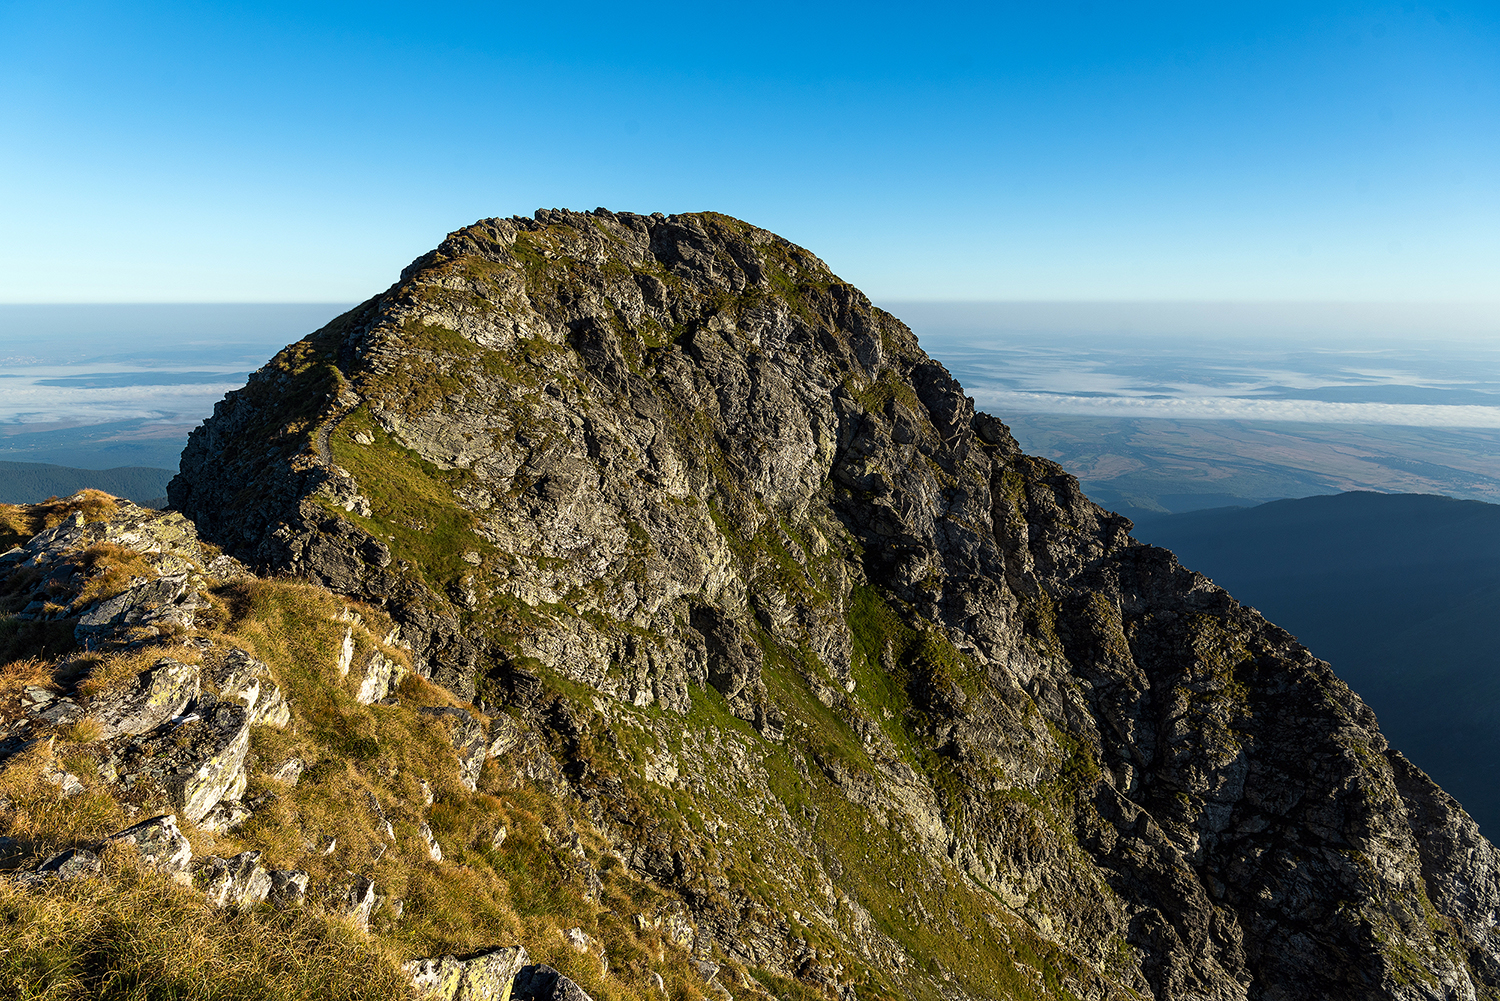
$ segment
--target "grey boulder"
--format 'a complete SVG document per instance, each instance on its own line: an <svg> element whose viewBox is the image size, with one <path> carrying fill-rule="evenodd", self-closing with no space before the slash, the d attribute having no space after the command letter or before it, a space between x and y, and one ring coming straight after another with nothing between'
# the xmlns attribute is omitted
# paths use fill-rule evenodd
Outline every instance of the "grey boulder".
<svg viewBox="0 0 1500 1001"><path fill-rule="evenodd" d="M231 788L239 786L250 740L250 713L241 705L206 696L200 698L185 717L174 719L116 749L101 771L113 773L119 786L125 793L164 793L190 821L196 823L208 815Z"/></svg>
<svg viewBox="0 0 1500 1001"><path fill-rule="evenodd" d="M247 851L228 859L212 856L199 864L197 875L209 902L219 907L234 907L246 909L267 899L272 886L272 877L260 864L260 852Z"/></svg>
<svg viewBox="0 0 1500 1001"><path fill-rule="evenodd" d="M513 1001L592 1001L591 997L574 982L547 964L524 967L516 976L512 996Z"/></svg>
<svg viewBox="0 0 1500 1001"><path fill-rule="evenodd" d="M178 828L176 815L155 816L107 837L104 844L133 847L143 862L181 882L189 882L192 857L192 846Z"/></svg>
<svg viewBox="0 0 1500 1001"><path fill-rule="evenodd" d="M200 668L163 657L149 669L139 674L131 684L96 696L90 704L88 715L102 726L100 739L109 739L122 735L136 735L144 733L181 714L200 693Z"/></svg>
<svg viewBox="0 0 1500 1001"><path fill-rule="evenodd" d="M419 994L434 1001L509 1001L517 975L528 964L529 958L523 946L510 946L482 952L463 959L450 955L437 958L414 960L403 965L403 970L411 977L413 986Z"/></svg>

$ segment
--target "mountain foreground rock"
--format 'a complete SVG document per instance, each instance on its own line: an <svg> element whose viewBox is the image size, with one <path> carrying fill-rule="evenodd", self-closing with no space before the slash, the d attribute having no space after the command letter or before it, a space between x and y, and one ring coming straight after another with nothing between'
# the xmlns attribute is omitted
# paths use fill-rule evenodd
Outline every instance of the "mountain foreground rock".
<svg viewBox="0 0 1500 1001"><path fill-rule="evenodd" d="M179 515L76 509L5 556L10 637L54 646L32 658L11 754L28 763L26 836L66 859L33 848L11 908L100 879L153 880L114 860L104 836L158 804L218 859L185 861L217 908L239 901L249 922L290 921L331 954L369 952L389 991L432 991L513 978L495 996L878 998L1468 998L1500 996L1500 858L1458 805L1386 743L1360 699L1291 637L1089 501L1057 465L1022 454L1003 422L980 412L907 330L802 248L724 215L642 216L598 211L476 222L409 267L396 285L279 354L192 436L168 496ZM45 803L70 796L101 804L92 829L46 821ZM328 996L384 996L362 980Z"/></svg>

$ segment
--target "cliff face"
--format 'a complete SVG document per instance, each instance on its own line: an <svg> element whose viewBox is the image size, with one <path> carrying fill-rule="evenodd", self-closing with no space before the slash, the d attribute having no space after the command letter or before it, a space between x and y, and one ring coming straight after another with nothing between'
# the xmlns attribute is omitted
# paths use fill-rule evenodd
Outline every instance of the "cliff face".
<svg viewBox="0 0 1500 1001"><path fill-rule="evenodd" d="M278 355L192 436L168 496L204 536L261 572L292 573L387 610L421 673L536 736L509 753L516 778L579 806L633 874L685 900L697 929L691 948L745 973L737 983L852 997L1434 998L1500 996L1500 860L1459 807L1386 744L1364 704L1294 639L1161 550L1133 543L1127 521L1092 504L1056 464L1023 455L1002 422L980 412L905 327L799 247L724 215L640 216L597 211L479 222L411 265L396 285Z"/></svg>

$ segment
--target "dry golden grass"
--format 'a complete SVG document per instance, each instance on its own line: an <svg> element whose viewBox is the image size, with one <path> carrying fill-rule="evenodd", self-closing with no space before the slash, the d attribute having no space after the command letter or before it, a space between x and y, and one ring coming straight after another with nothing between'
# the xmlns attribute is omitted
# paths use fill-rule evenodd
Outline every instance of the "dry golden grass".
<svg viewBox="0 0 1500 1001"><path fill-rule="evenodd" d="M412 988L397 969L397 956L379 940L357 933L345 922L309 911L278 913L265 908L239 915L211 908L199 892L137 866L125 853L109 853L104 878L53 884L43 891L29 892L0 881L0 931L8 947L0 951L0 996L33 1001L172 999L176 1001L396 1001L413 998Z"/></svg>
<svg viewBox="0 0 1500 1001"><path fill-rule="evenodd" d="M83 769L77 774L85 781L86 791L80 795L64 797L59 786L48 780L47 774L59 766L79 768L79 762L56 762L51 741L42 740L6 761L4 770L0 772L0 794L10 801L9 809L0 812L0 833L31 845L36 855L43 857L63 848L96 842L107 834L126 826L125 814L117 802L106 793L91 787L89 770Z"/></svg>
<svg viewBox="0 0 1500 1001"><path fill-rule="evenodd" d="M257 767L249 793L273 796L237 831L217 835L183 824L197 855L257 850L268 868L304 868L311 876L308 914L275 914L266 906L244 916L209 908L199 895L110 857L108 877L27 894L0 884L0 931L11 939L0 953L0 995L50 1001L90 998L234 999L395 998L408 996L397 961L517 943L578 981L598 1001L659 999L652 974L663 975L673 998L699 1001L703 987L682 953L627 919L637 899L652 897L624 867L610 864L581 812L529 787L510 789L488 765L478 794L464 789L445 722L417 711L422 706L465 705L448 692L409 672L393 705L361 706L335 666L347 623L339 618L347 603L319 588L297 581L245 579L214 592L220 612L207 634L218 651L241 646L269 666L293 710L286 728L256 727L251 739ZM44 775L49 765L40 751L0 773L0 793L13 803L0 817L0 832L34 845L38 854L94 842L132 822L100 784L76 743L58 743L57 752L86 785L85 794L64 800ZM133 652L80 655L62 665L88 695L133 677L165 653L182 660L196 657L192 647L158 645ZM347 882L350 872L371 876L386 904L373 914L370 935L355 933L340 919L318 916L321 895ZM400 662L409 658L377 640L391 628L383 612L359 606L356 661L377 649ZM41 657L10 664L0 676L0 691L51 680L60 666ZM559 837L576 826L606 885L598 899L591 899L585 868ZM567 947L560 930L576 926L602 939L612 959L607 977L595 957ZM308 765L295 788L272 781L267 773L294 755ZM442 863L432 863L419 830L427 822L444 850ZM129 560L121 553L99 552L92 568L119 569ZM394 827L388 840L367 803L373 794ZM58 735L64 741L87 741L88 725L82 723ZM510 834L498 850L490 839L502 823ZM331 855L321 851L327 837L338 840Z"/></svg>
<svg viewBox="0 0 1500 1001"><path fill-rule="evenodd" d="M70 665L75 676L80 678L76 688L81 695L94 696L131 681L165 656L189 664L202 663L202 652L196 647L174 643L160 642L127 651L107 653L91 653L74 659Z"/></svg>
<svg viewBox="0 0 1500 1001"><path fill-rule="evenodd" d="M0 551L22 544L40 531L54 527L75 513L82 512L87 522L103 520L118 512L118 499L98 490L86 489L66 498L53 497L37 504L23 505L0 504Z"/></svg>
<svg viewBox="0 0 1500 1001"><path fill-rule="evenodd" d="M32 523L27 507L9 504L0 504L0 552L6 551L27 541L35 532L31 527Z"/></svg>
<svg viewBox="0 0 1500 1001"><path fill-rule="evenodd" d="M73 557L80 572L86 579L75 600L75 607L81 609L94 602L112 597L124 591L137 580L154 577L154 567L148 557L141 552L111 543L100 543L84 550Z"/></svg>
<svg viewBox="0 0 1500 1001"><path fill-rule="evenodd" d="M58 735L65 741L72 744L88 744L100 739L104 731L103 725L98 719L91 717L85 717L77 722L63 729Z"/></svg>
<svg viewBox="0 0 1500 1001"><path fill-rule="evenodd" d="M58 690L53 681L54 661L33 656L11 661L0 667L0 705L9 710L19 698L24 688L30 686L36 686L51 690Z"/></svg>

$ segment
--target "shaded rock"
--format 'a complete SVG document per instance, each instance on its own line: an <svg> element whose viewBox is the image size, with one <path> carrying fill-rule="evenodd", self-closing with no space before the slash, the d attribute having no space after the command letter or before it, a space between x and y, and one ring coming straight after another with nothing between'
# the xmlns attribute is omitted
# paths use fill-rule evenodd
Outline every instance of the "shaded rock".
<svg viewBox="0 0 1500 1001"><path fill-rule="evenodd" d="M509 1001L517 975L530 961L523 947L513 946L485 951L460 959L450 955L438 958L414 960L403 965L403 969L411 978L414 987L421 996L439 1001Z"/></svg>
<svg viewBox="0 0 1500 1001"><path fill-rule="evenodd" d="M127 685L95 696L88 706L88 716L98 721L101 727L100 739L110 739L117 736L142 734L181 714L199 694L201 673L199 667L163 657Z"/></svg>
<svg viewBox="0 0 1500 1001"><path fill-rule="evenodd" d="M309 877L307 871L292 869L279 869L269 871L270 883L266 898L275 908L283 910L302 906L305 900Z"/></svg>
<svg viewBox="0 0 1500 1001"><path fill-rule="evenodd" d="M244 910L266 900L272 888L272 877L260 864L260 852L248 851L227 859L213 855L197 864L196 878L210 903L220 907L234 906Z"/></svg>
<svg viewBox="0 0 1500 1001"><path fill-rule="evenodd" d="M702 606L692 609L691 626L702 635L708 647L708 682L723 695L736 716L753 722L756 716L755 707L763 688L761 676L763 655L758 645L744 636L741 627L733 618L716 608Z"/></svg>
<svg viewBox="0 0 1500 1001"><path fill-rule="evenodd" d="M592 1001L591 997L574 982L548 965L524 966L515 977L512 995L513 1001Z"/></svg>
<svg viewBox="0 0 1500 1001"><path fill-rule="evenodd" d="M105 845L115 845L133 848L143 862L181 882L191 882L192 846L179 830L176 815L162 815L150 818L105 838Z"/></svg>
<svg viewBox="0 0 1500 1001"><path fill-rule="evenodd" d="M57 879L67 881L98 876L102 871L102 862L95 852L82 848L66 849L50 857L41 863L34 872L24 874L17 881L23 885L37 886L49 879Z"/></svg>
<svg viewBox="0 0 1500 1001"><path fill-rule="evenodd" d="M123 645L145 638L184 632L193 628L195 612L209 605L190 583L188 573L157 577L136 585L122 593L98 603L80 615L74 633L75 639L86 649Z"/></svg>

